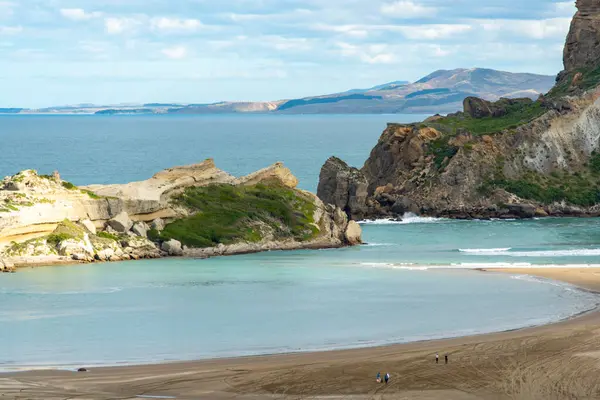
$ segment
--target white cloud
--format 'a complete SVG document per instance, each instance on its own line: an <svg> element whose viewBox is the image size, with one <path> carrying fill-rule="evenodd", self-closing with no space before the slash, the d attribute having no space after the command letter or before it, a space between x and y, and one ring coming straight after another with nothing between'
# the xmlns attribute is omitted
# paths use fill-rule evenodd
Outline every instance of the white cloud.
<svg viewBox="0 0 600 400"><path fill-rule="evenodd" d="M312 48L307 38L288 38L280 36L273 35L271 36L265 36L260 38L259 42L280 51L297 50L295 51L309 50Z"/></svg>
<svg viewBox="0 0 600 400"><path fill-rule="evenodd" d="M151 21L151 25L152 29L164 31L186 31L190 32L195 31L199 29L203 26L199 20L195 19L182 19L163 17L153 18Z"/></svg>
<svg viewBox="0 0 600 400"><path fill-rule="evenodd" d="M186 47L182 46L176 46L174 47L166 48L162 50L162 54L171 59L182 59L186 57L187 55L187 51Z"/></svg>
<svg viewBox="0 0 600 400"><path fill-rule="evenodd" d="M17 6L14 2L6 1L0 1L0 17L11 16L13 15L14 11L13 9Z"/></svg>
<svg viewBox="0 0 600 400"><path fill-rule="evenodd" d="M472 30L472 26L467 24L433 24L431 25L399 26L395 29L399 31L408 39L417 40L426 39L424 40L444 39L454 35L465 33Z"/></svg>
<svg viewBox="0 0 600 400"><path fill-rule="evenodd" d="M102 16L102 13L98 12L87 12L83 9L79 8L69 8L67 9L61 9L60 12L63 17L76 21L84 21L88 20Z"/></svg>
<svg viewBox="0 0 600 400"><path fill-rule="evenodd" d="M564 38L569 29L571 18L553 18L542 20L486 20L481 22L482 29L492 32L508 32L533 39Z"/></svg>
<svg viewBox="0 0 600 400"><path fill-rule="evenodd" d="M551 10L548 14L548 16L568 17L572 17L576 10L575 3L572 1L566 1L552 4Z"/></svg>
<svg viewBox="0 0 600 400"><path fill-rule="evenodd" d="M399 18L407 18L405 19L424 17L429 17L437 13L437 9L433 7L424 6L416 3L410 0L402 0L392 3L388 3L381 6L381 13Z"/></svg>
<svg viewBox="0 0 600 400"><path fill-rule="evenodd" d="M389 46L385 44L373 44L364 46L360 46L343 42L339 42L335 44L340 50L341 54L348 57L352 57L360 59L363 63L372 64L389 64L395 62L396 59L393 53L389 52Z"/></svg>
<svg viewBox="0 0 600 400"><path fill-rule="evenodd" d="M308 28L316 31L333 32L342 34L348 36L358 38L365 38L369 36L369 31L366 27L358 25L337 25L317 24L312 25Z"/></svg>
<svg viewBox="0 0 600 400"><path fill-rule="evenodd" d="M22 32L24 27L20 26L0 26L0 35L15 35Z"/></svg>
<svg viewBox="0 0 600 400"><path fill-rule="evenodd" d="M119 34L124 33L128 31L134 30L140 23L138 19L122 17L123 18L115 17L110 17L105 19L105 28L107 33L112 34Z"/></svg>

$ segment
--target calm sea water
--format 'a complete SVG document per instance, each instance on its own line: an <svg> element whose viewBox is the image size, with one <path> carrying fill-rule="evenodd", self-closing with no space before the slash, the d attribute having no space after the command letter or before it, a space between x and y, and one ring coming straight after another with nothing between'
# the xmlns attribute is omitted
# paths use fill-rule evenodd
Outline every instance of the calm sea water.
<svg viewBox="0 0 600 400"><path fill-rule="evenodd" d="M336 250L279 252L204 260L174 259L23 270L16 274L0 275L0 370L37 367L65 367L147 362L355 347L496 331L556 321L597 306L598 296L563 284L520 275L480 273L472 269L488 266L591 266L600 264L600 219L547 219L528 221L448 221L408 216L402 224L383 221L363 225L366 246ZM0 160L0 171L8 174L27 167L46 172L56 168L75 183L120 182L146 178L162 168L214 156L221 167L235 174L245 174L279 159L285 161L301 179L304 188L315 189L321 162L334 153L360 166L391 116L349 117L221 117L0 117L0 137L6 150Z"/></svg>
<svg viewBox="0 0 600 400"><path fill-rule="evenodd" d="M0 137L4 151L0 160L0 176L11 175L23 169L37 169L41 174L58 170L64 178L78 185L97 183L123 183L147 179L160 170L174 166L196 163L212 157L219 168L238 176L250 173L282 160L300 180L300 187L309 190L316 190L320 168L330 155L335 155L359 167L363 164L388 122L407 122L424 120L425 115L300 116L229 115L207 116L0 116Z"/></svg>

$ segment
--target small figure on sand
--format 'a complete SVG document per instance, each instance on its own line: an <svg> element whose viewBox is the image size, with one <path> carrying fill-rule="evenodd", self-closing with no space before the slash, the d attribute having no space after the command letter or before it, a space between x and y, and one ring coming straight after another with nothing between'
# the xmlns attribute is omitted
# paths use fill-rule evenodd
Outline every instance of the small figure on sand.
<svg viewBox="0 0 600 400"><path fill-rule="evenodd" d="M435 361L437 365L439 362L439 355L437 352L435 355Z"/></svg>
<svg viewBox="0 0 600 400"><path fill-rule="evenodd" d="M381 383L382 382L381 377L381 376L380 372L378 372L376 377L376 381L377 383Z"/></svg>
<svg viewBox="0 0 600 400"><path fill-rule="evenodd" d="M445 364L448 364L448 355L446 352L445 357Z"/></svg>
<svg viewBox="0 0 600 400"><path fill-rule="evenodd" d="M385 384L387 385L389 381L390 377L390 374L388 373L386 373L384 380L385 378Z"/></svg>

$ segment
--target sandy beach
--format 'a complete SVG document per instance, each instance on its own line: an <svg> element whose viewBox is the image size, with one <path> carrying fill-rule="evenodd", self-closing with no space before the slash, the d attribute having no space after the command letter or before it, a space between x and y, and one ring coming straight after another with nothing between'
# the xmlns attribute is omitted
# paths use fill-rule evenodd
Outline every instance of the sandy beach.
<svg viewBox="0 0 600 400"><path fill-rule="evenodd" d="M93 369L87 372L40 371L0 375L0 399L126 399L149 398L204 399L423 399L585 399L600 398L600 312L595 311L560 323L515 331L452 339L353 350L268 356L140 366L104 368ZM492 271L485 273L523 273L567 282L589 290L600 291L600 269L577 269L554 268ZM375 383L376 372L390 373L392 381L387 385ZM434 359L436 351L440 354L440 364L436 365ZM449 354L449 365L444 365L444 354Z"/></svg>

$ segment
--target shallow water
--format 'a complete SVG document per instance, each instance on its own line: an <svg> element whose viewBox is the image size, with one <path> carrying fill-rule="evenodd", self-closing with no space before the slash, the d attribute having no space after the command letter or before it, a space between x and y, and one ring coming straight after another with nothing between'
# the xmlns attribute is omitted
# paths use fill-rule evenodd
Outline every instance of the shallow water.
<svg viewBox="0 0 600 400"><path fill-rule="evenodd" d="M545 244L534 249L558 248L576 250L590 245L586 242L576 244L577 230L597 228L595 220L584 220L571 231L569 223L547 220L515 223L455 222L418 223L399 225L365 226L365 238L372 244L354 248L335 250L276 252L204 260L174 259L23 270L16 274L1 276L0 310L0 369L58 366L67 368L82 365L110 365L118 363L139 363L285 352L349 348L506 330L556 321L595 307L599 300L597 295L578 290L569 285L520 275L488 274L466 269L454 271L450 263L440 264L445 258L459 263L465 260L479 266L502 262L510 255L480 256L458 251L465 241L478 248L485 248L493 236L507 247L529 246L533 255L533 238L528 244L522 241L539 230L549 231ZM598 257L578 255L551 258L552 263L593 263ZM528 257L535 263L541 257Z"/></svg>

